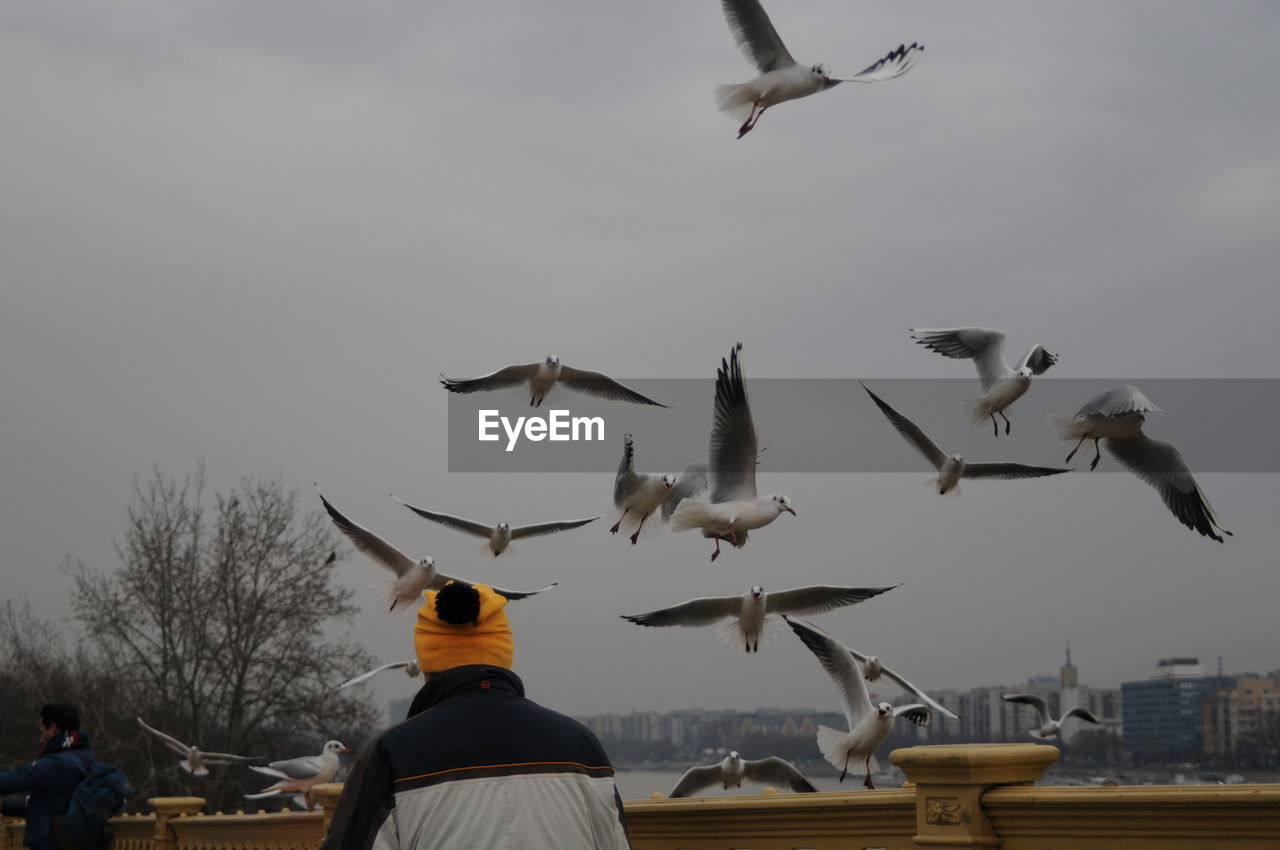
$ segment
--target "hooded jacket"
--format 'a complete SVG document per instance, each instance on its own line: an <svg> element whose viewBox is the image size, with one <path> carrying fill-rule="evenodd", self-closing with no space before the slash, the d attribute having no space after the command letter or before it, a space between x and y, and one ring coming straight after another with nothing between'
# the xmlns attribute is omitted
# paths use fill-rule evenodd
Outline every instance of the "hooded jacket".
<svg viewBox="0 0 1280 850"><path fill-rule="evenodd" d="M596 737L579 722L525 699L522 681L509 669L484 665L469 665L434 674L415 697L407 720L383 733L366 749L352 767L322 850L420 850L507 847L511 848L581 850L629 848L621 801L613 781L613 767Z"/></svg>
<svg viewBox="0 0 1280 850"><path fill-rule="evenodd" d="M36 760L29 764L0 774L0 796L23 793L29 794L25 802L5 800L4 814L26 817L24 844L34 850L55 850L51 819L67 812L72 794L95 761L88 735L80 731L60 732L44 743Z"/></svg>

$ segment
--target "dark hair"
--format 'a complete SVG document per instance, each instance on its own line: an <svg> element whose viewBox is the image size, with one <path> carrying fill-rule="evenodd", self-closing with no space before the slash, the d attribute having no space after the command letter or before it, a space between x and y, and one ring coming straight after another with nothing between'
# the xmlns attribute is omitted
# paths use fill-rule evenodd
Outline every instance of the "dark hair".
<svg viewBox="0 0 1280 850"><path fill-rule="evenodd" d="M77 731L81 727L77 708L69 704L45 704L40 711L40 721L46 726L56 724L60 731Z"/></svg>
<svg viewBox="0 0 1280 850"><path fill-rule="evenodd" d="M479 594L472 585L456 581L450 581L437 593L435 606L437 615L443 622L453 625L463 625L478 622L481 607Z"/></svg>

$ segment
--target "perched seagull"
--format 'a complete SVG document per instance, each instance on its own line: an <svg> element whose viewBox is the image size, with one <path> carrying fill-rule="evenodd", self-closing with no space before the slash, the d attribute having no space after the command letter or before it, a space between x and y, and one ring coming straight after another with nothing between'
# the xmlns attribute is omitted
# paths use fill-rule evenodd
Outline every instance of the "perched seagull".
<svg viewBox="0 0 1280 850"><path fill-rule="evenodd" d="M1040 739L1051 738L1059 736L1062 724L1068 717L1075 716L1085 721L1096 724L1101 722L1093 713L1084 708L1077 706L1063 713L1061 717L1056 720L1051 718L1048 709L1047 703L1044 697L1029 693L1001 694L1004 701L1029 705L1036 709L1043 725L1039 728L1028 732L1032 737Z"/></svg>
<svg viewBox="0 0 1280 850"><path fill-rule="evenodd" d="M244 795L246 799L256 799L288 792L302 792L308 811L314 808L309 793L312 786L331 781L340 767L340 754L353 752L337 740L329 740L318 756L310 756L272 762L267 766L250 766L251 770L279 779L275 784L257 793Z"/></svg>
<svg viewBox="0 0 1280 850"><path fill-rule="evenodd" d="M355 676L338 685L338 689L346 688L366 681L381 672L394 669L402 669L408 677L413 678L419 676L421 672L416 659L405 662L395 662L382 665Z"/></svg>
<svg viewBox="0 0 1280 850"><path fill-rule="evenodd" d="M450 581L456 580L466 584L475 584L470 581L446 575L435 569L433 558L429 556L416 561L405 554L374 533L348 519L329 503L321 493L320 498L335 525L350 539L355 547L394 573L398 578L386 584L386 596L393 612L398 607L413 607L419 603L424 590L441 588ZM492 587L493 591L512 600L524 599L555 587L557 582L533 591L515 591Z"/></svg>
<svg viewBox="0 0 1280 850"><path fill-rule="evenodd" d="M676 482L676 476L670 474L656 475L636 472L634 468L634 451L632 434L624 434L624 454L615 478L614 506L623 512L618 521L610 528L610 534L616 534L625 522L636 529L630 536L631 543L635 545L646 520L666 500Z"/></svg>
<svg viewBox="0 0 1280 850"><path fill-rule="evenodd" d="M784 511L796 515L788 496L780 493L757 497L755 471L759 449L738 356L742 347L739 342L718 370L710 445L710 499L683 499L670 517L675 530L702 528L703 536L715 539L715 550L711 557L712 562L720 555L720 540L726 540L739 549L747 543L747 531L769 525Z"/></svg>
<svg viewBox="0 0 1280 850"><path fill-rule="evenodd" d="M698 765L688 768L669 794L669 798L688 797L699 791L717 784L722 784L724 789L741 786L743 780L759 783L784 784L796 793L817 792L816 787L791 763L779 757L769 757L757 760L743 760L737 751L731 751L720 763L709 765Z"/></svg>
<svg viewBox="0 0 1280 850"><path fill-rule="evenodd" d="M999 413L1006 423L1006 435L1011 431L1011 423L1004 411L1029 389L1032 376L1042 374L1057 362L1058 358L1038 343L1028 350L1014 370L1009 367L1005 358L1005 335L1002 331L975 327L964 328L911 329L912 337L920 344L931 350L950 358L975 360L984 396L961 403L959 407L962 416L974 424L979 424L990 417L997 437L999 432L995 414Z"/></svg>
<svg viewBox="0 0 1280 850"><path fill-rule="evenodd" d="M878 657L863 654L846 646L845 648L854 659L858 661L866 680L872 682L878 681L883 675L888 678L928 706L930 710L951 719L960 720L959 715L947 708L929 695L883 664Z"/></svg>
<svg viewBox="0 0 1280 850"><path fill-rule="evenodd" d="M833 88L843 82L871 83L894 78L906 72L915 62L924 46L914 42L909 46L901 45L856 75L846 78L834 78L825 63L806 67L796 63L781 40L758 0L722 0L722 6L731 34L746 59L755 65L760 74L750 82L717 86L716 97L719 110L742 122L738 132L739 139L752 129L767 108L786 101L800 98Z"/></svg>
<svg viewBox="0 0 1280 850"><path fill-rule="evenodd" d="M767 594L760 585L754 585L750 591L740 596L697 598L672 607L643 614L622 615L622 618L639 625L654 627L682 626L689 627L709 625L726 620L723 636L734 642L742 640L746 652L758 651L758 644L767 622L776 621L776 615L785 613L811 615L858 603L892 589L897 586L870 588L834 586L809 586Z"/></svg>
<svg viewBox="0 0 1280 850"><path fill-rule="evenodd" d="M588 518L564 521L555 521L523 526L511 527L507 522L499 522L495 527L457 516L428 510L414 506L392 495L404 506L418 515L451 528L479 537L488 539L488 548L496 558L507 550L511 541L527 537L539 536L580 527L600 518L599 515Z"/></svg>
<svg viewBox="0 0 1280 850"><path fill-rule="evenodd" d="M1199 487L1180 451L1170 443L1149 439L1142 430L1146 413L1160 410L1133 386L1121 386L1092 398L1072 417L1053 414L1049 416L1050 426L1059 438L1065 441L1078 440L1068 459L1085 439L1095 439L1095 455L1089 469L1094 469L1099 461L1098 440L1107 439L1108 452L1123 466L1139 478L1156 489L1167 507L1182 524L1218 542L1225 542L1218 532L1232 537L1231 532L1221 527L1209 502Z"/></svg>
<svg viewBox="0 0 1280 850"><path fill-rule="evenodd" d="M845 646L815 627L794 621L784 615L784 619L816 657L837 686L849 726L847 733L821 725L817 733L817 743L824 756L832 765L841 769L840 782L844 779L850 763L861 759L865 765L864 787L874 789L870 774L878 770L874 752L890 733L894 719L902 715L919 726L927 726L931 718L930 708L923 703L896 706L884 701L872 705L860 666Z"/></svg>
<svg viewBox="0 0 1280 850"><path fill-rule="evenodd" d="M245 756L201 751L197 746L185 744L145 723L141 717L136 717L138 724L145 730L157 738L174 752L183 757L179 764L182 769L196 776L204 777L210 773L205 765L212 764L217 765L224 764L247 763L264 760L263 756Z"/></svg>
<svg viewBox="0 0 1280 850"><path fill-rule="evenodd" d="M479 378L455 380L442 375L441 383L449 391L463 394L508 388L527 383L531 394L530 406L539 407L552 387L558 384L593 397L664 407L668 407L646 397L602 373L582 370L561 364L558 356L548 355L542 362L522 365L510 365Z"/></svg>
<svg viewBox="0 0 1280 850"><path fill-rule="evenodd" d="M940 495L955 490L961 478L989 478L1012 479L1039 477L1069 472L1069 468L1054 468L1026 465L1012 462L998 463L979 463L967 462L961 454L947 455L914 423L891 407L863 384L864 389L904 439L932 463L938 473L936 484Z"/></svg>

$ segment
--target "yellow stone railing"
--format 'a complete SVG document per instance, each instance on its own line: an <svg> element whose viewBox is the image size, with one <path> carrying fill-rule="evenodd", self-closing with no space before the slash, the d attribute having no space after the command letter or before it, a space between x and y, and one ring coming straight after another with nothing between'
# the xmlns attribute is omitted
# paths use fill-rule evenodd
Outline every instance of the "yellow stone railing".
<svg viewBox="0 0 1280 850"><path fill-rule="evenodd" d="M1055 747L1031 743L916 747L892 751L890 761L902 768L909 782L902 788L884 790L626 801L626 812L634 850L923 850L972 850L979 847L1012 850L1275 850L1280 847L1280 785L1059 787L1034 785L1059 755ZM155 798L149 801L154 814L113 818L113 850L317 850L343 787L332 783L311 789L320 811L204 816L202 798ZM21 849L22 821L0 822L0 850Z"/></svg>

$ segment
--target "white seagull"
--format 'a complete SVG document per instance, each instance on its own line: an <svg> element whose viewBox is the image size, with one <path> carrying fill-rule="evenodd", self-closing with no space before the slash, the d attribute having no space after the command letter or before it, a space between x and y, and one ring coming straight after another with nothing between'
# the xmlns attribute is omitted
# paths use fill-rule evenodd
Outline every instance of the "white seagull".
<svg viewBox="0 0 1280 850"><path fill-rule="evenodd" d="M661 514L664 522L669 522L672 515L684 499L696 497L707 491L709 487L709 464L705 461L696 461L689 464L677 477L670 494L661 504Z"/></svg>
<svg viewBox="0 0 1280 850"><path fill-rule="evenodd" d="M556 355L548 355L543 361L529 364L509 365L490 374L472 379L451 379L442 374L441 384L449 391L462 394L508 388L527 383L531 394L530 406L539 407L550 390L557 384L593 397L664 407L668 407L631 389L602 373L578 369L562 364Z"/></svg>
<svg viewBox="0 0 1280 850"><path fill-rule="evenodd" d="M267 766L251 766L250 769L278 780L275 784L257 793L244 795L246 799L258 799L287 792L302 792L309 811L314 808L310 796L310 790L314 785L331 781L340 767L340 754L353 752L337 740L329 740L318 756L310 756L272 762Z"/></svg>
<svg viewBox="0 0 1280 850"><path fill-rule="evenodd" d="M636 472L634 468L634 454L633 437L629 433L624 435L624 454L615 478L613 504L623 513L610 529L610 534L616 534L625 523L635 531L630 536L631 543L635 545L647 519L667 498L676 482L676 476L670 474L658 475Z"/></svg>
<svg viewBox="0 0 1280 850"><path fill-rule="evenodd" d="M321 500L332 521L352 542L355 547L394 573L397 579L385 584L385 594L390 603L390 610L410 608L420 602L424 590L441 588L450 581L456 580L466 584L475 584L467 579L456 579L435 569L433 557L428 556L416 561L371 531L353 522L341 513L320 493ZM533 591L515 591L492 587L493 591L512 600L523 599L555 587L557 582Z"/></svg>
<svg viewBox="0 0 1280 850"><path fill-rule="evenodd" d="M195 776L203 777L209 775L208 764L220 765L224 764L247 763L264 760L264 756L247 756L201 751L199 747L185 744L145 723L141 717L136 717L138 724L145 730L157 738L170 749L182 757L179 767Z"/></svg>
<svg viewBox="0 0 1280 850"><path fill-rule="evenodd" d="M409 678L416 678L421 672L416 659L405 662L396 662L384 664L355 676L338 685L338 689L346 688L366 681L381 672L394 669L402 669Z"/></svg>
<svg viewBox="0 0 1280 850"><path fill-rule="evenodd" d="M951 719L960 720L959 715L949 709L925 692L891 669L884 665L878 657L864 654L845 646L852 657L858 661L866 681L876 682L883 676L888 678L928 706L930 710Z"/></svg>
<svg viewBox="0 0 1280 850"><path fill-rule="evenodd" d="M962 402L958 407L962 417L975 424L991 419L996 436L1000 433L994 414L999 413L1006 423L1006 435L1012 428L1005 410L1030 389L1031 376L1042 374L1059 360L1039 343L1030 348L1015 368L1011 369L1005 359L1005 335L1002 331L975 327L958 328L911 329L912 337L921 345L944 356L957 359L974 359L983 391L982 397Z"/></svg>
<svg viewBox="0 0 1280 850"><path fill-rule="evenodd" d="M919 726L927 726L931 718L930 708L923 703L894 706L887 702L872 703L859 664L844 645L813 626L799 623L783 616L787 623L813 653L837 686L849 727L848 733L820 725L817 734L817 743L824 757L834 766L841 769L840 782L844 779L850 764L861 759L865 765L864 787L874 789L870 775L879 769L873 753L891 732L894 719L902 715Z"/></svg>
<svg viewBox="0 0 1280 850"><path fill-rule="evenodd" d="M742 596L698 598L667 608L643 614L621 615L624 619L642 626L659 627L681 626L688 627L704 626L727 620L724 636L735 641L742 640L746 652L758 651L759 640L765 632L767 622L774 621L779 614L815 614L858 603L883 593L897 586L871 588L817 585L766 593L760 585L756 585Z"/></svg>
<svg viewBox="0 0 1280 850"><path fill-rule="evenodd" d="M709 765L696 765L687 769L669 794L669 798L688 797L703 789L719 784L726 790L731 787L740 787L744 779L751 782L785 785L798 794L816 792L817 788L790 762L779 757L771 757L755 760L744 760L737 751L731 751L721 762Z"/></svg>
<svg viewBox="0 0 1280 850"><path fill-rule="evenodd" d="M833 88L843 82L871 83L894 78L906 72L915 62L924 46L914 42L909 46L901 45L853 77L835 78L825 64L801 66L792 58L758 0L722 0L722 8L732 36L746 59L757 67L760 75L745 83L718 86L715 93L719 110L742 122L738 132L739 139L753 128L766 109L777 104Z"/></svg>
<svg viewBox="0 0 1280 850"><path fill-rule="evenodd" d="M492 526L458 516L424 509L410 504L392 495L395 499L417 515L454 529L488 540L488 548L495 558L505 552L513 540L529 537L545 535L561 531L577 528L599 519L599 515L587 518L564 521L554 521L522 526L513 527L504 521Z"/></svg>
<svg viewBox="0 0 1280 850"><path fill-rule="evenodd" d="M1068 461L1086 438L1095 440L1095 456L1089 468L1094 469L1100 460L1099 441L1106 438L1109 452L1123 466L1139 478L1156 489L1167 507L1182 524L1218 542L1225 542L1219 532L1232 537L1231 532L1221 527L1209 502L1201 490L1180 451L1170 443L1149 439L1142 430L1146 413L1161 410L1133 386L1121 386L1090 399L1073 417L1052 414L1048 417L1051 429L1063 441L1077 440Z"/></svg>
<svg viewBox="0 0 1280 850"><path fill-rule="evenodd" d="M1015 479L1048 476L1072 471L1067 468L1050 468L1010 462L996 463L981 463L969 462L960 454L948 455L940 448L913 422L895 410L863 384L864 389L904 439L932 463L938 473L936 484L939 493L959 492L957 487L961 478L986 478Z"/></svg>
<svg viewBox="0 0 1280 850"><path fill-rule="evenodd" d="M701 528L704 536L715 539L715 550L711 557L712 562L720 555L720 540L726 540L739 549L747 543L747 531L770 525L783 511L796 515L789 497L783 494L757 496L755 472L759 450L738 354L742 346L739 342L717 371L712 430L710 441L710 499L692 498L682 500L670 517L674 530Z"/></svg>
<svg viewBox="0 0 1280 850"><path fill-rule="evenodd" d="M1061 725L1068 718L1074 716L1078 717L1085 721L1096 724L1101 722L1093 713L1082 707L1076 706L1063 713L1061 717L1055 720L1050 716L1045 698L1037 694L1025 693L1001 694L1004 701L1029 705L1036 709L1042 723L1042 727L1028 732L1032 737L1042 739L1058 737L1061 731Z"/></svg>

